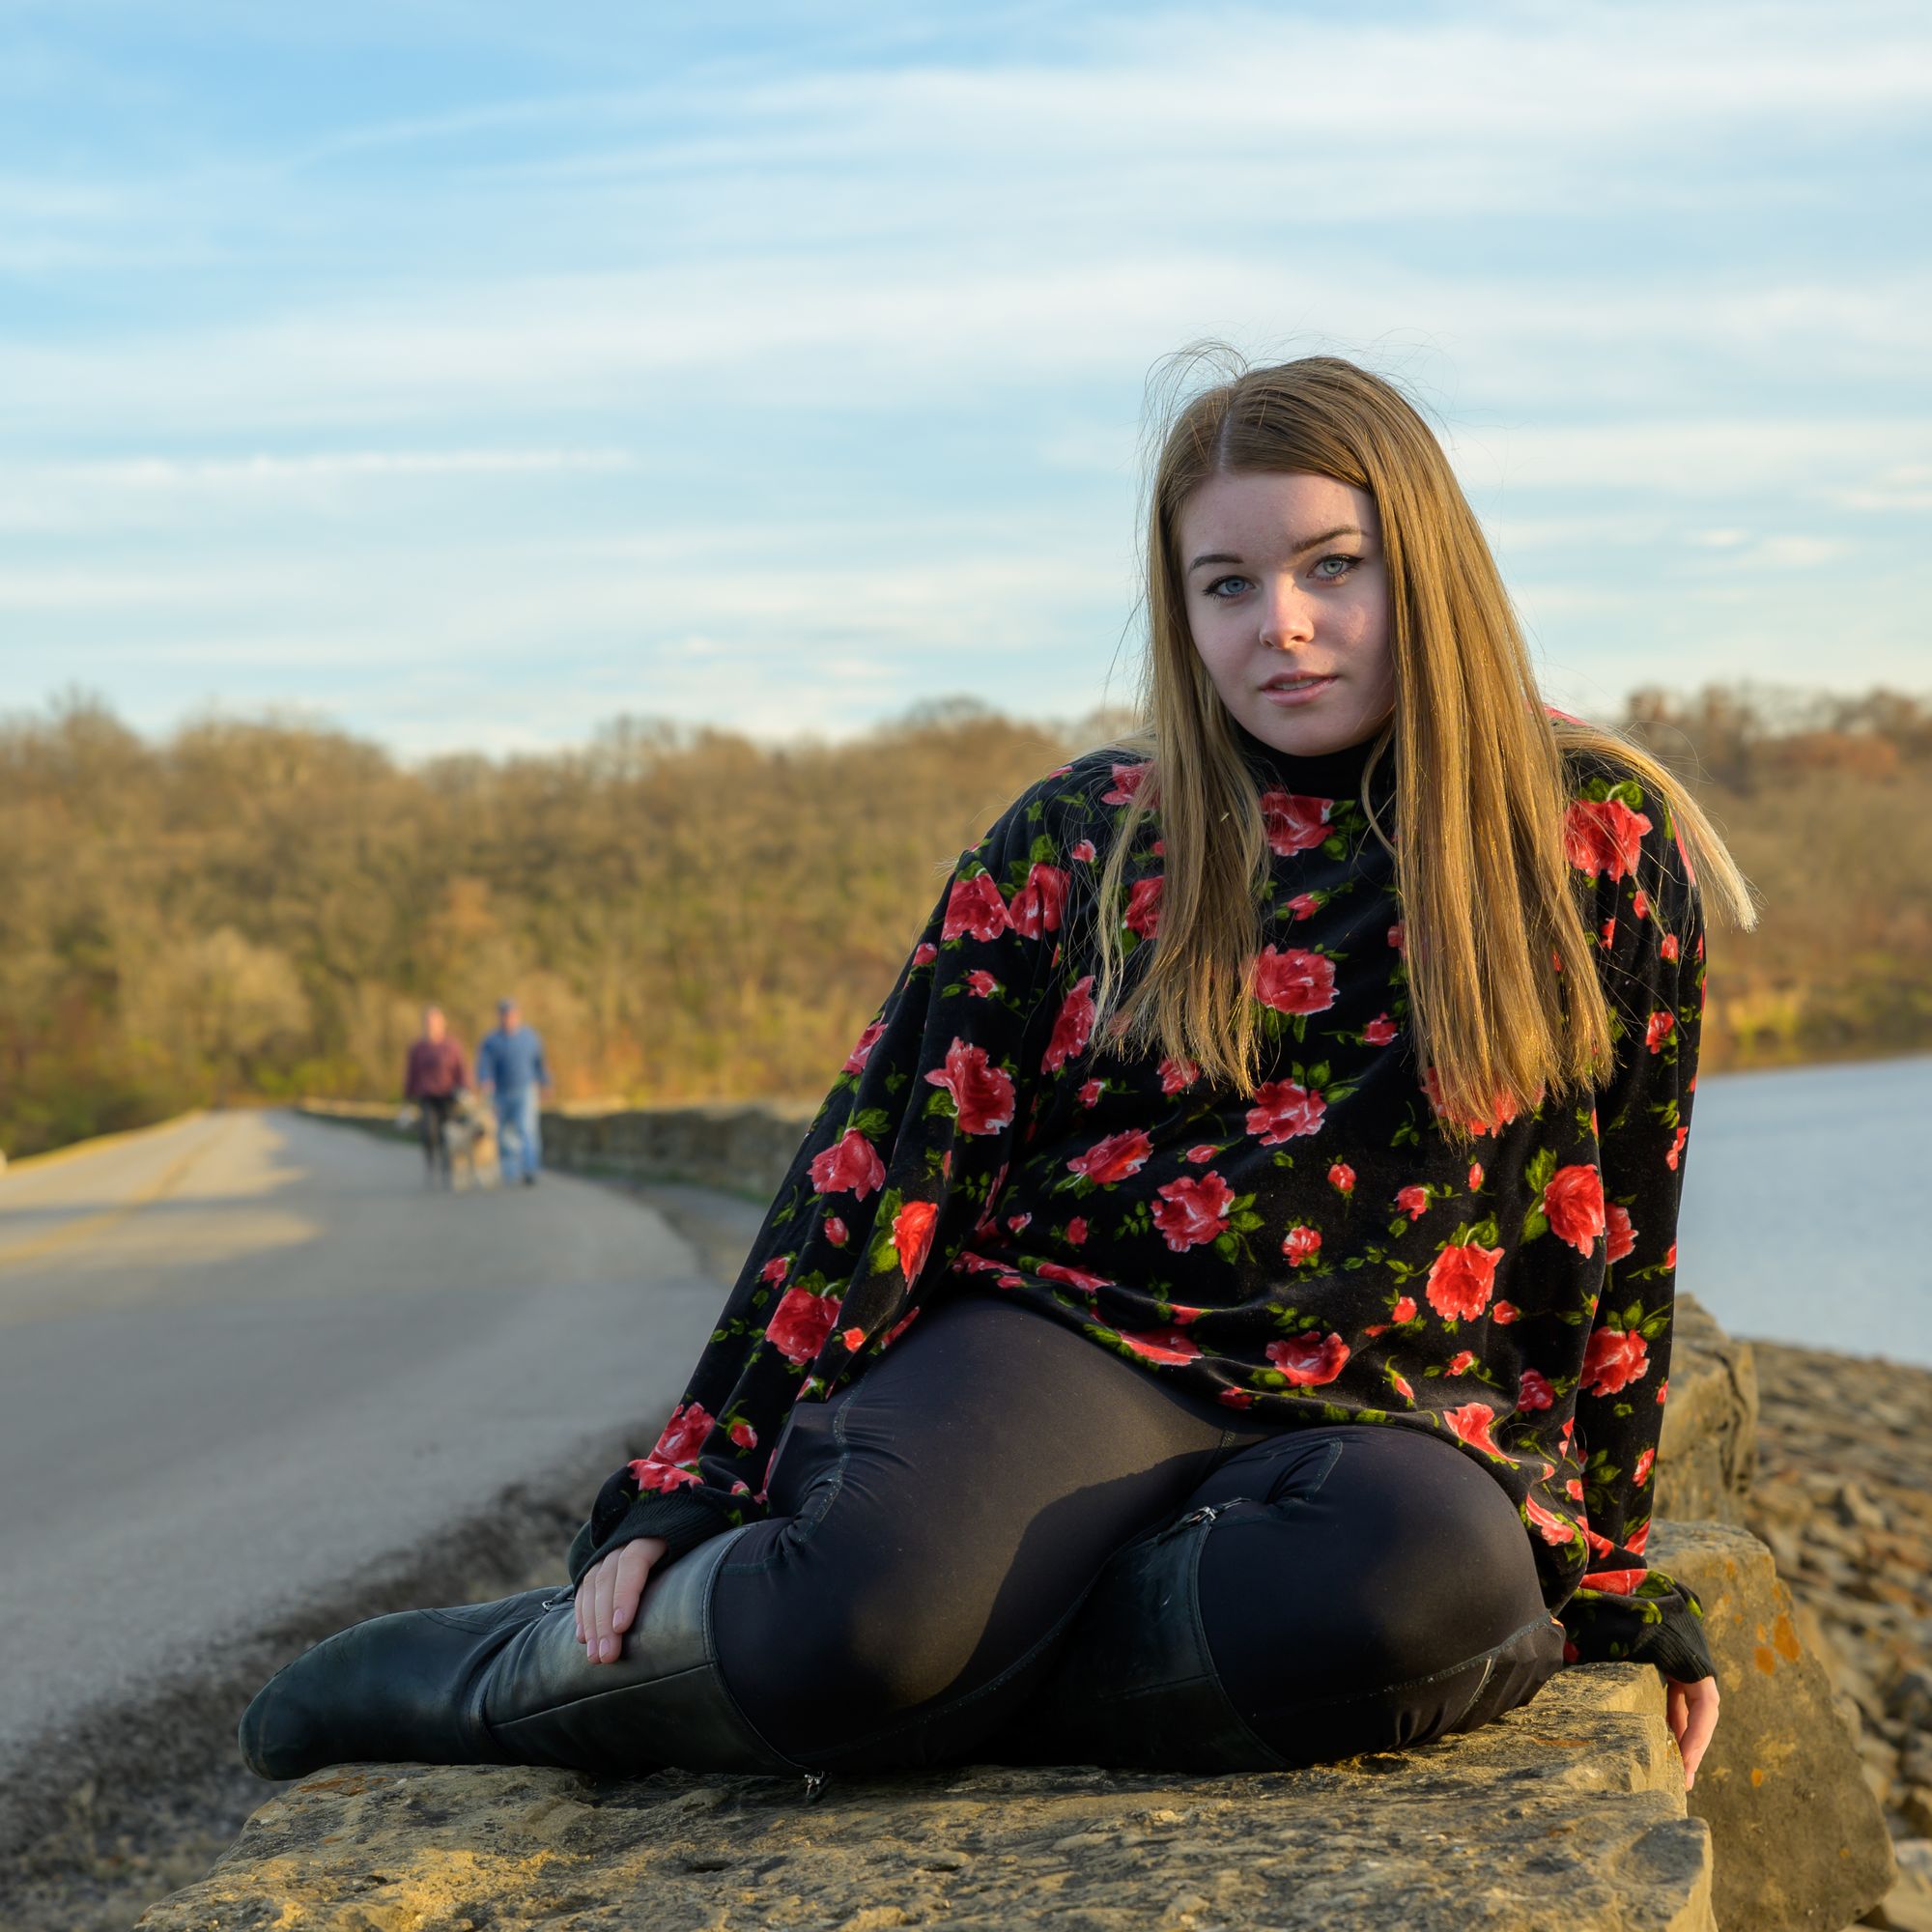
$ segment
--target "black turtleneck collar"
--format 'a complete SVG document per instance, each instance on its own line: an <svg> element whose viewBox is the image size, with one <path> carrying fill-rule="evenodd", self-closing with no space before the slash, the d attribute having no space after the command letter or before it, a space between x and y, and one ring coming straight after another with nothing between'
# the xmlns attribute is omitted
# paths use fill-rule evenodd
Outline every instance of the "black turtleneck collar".
<svg viewBox="0 0 1932 1932"><path fill-rule="evenodd" d="M1371 750L1381 731L1379 726L1356 744L1320 754L1305 755L1288 753L1265 743L1229 713L1226 718L1232 733L1264 780L1297 794L1330 798L1358 798L1361 794L1361 781ZM1377 776L1378 793L1390 784L1393 773L1393 747L1383 757Z"/></svg>

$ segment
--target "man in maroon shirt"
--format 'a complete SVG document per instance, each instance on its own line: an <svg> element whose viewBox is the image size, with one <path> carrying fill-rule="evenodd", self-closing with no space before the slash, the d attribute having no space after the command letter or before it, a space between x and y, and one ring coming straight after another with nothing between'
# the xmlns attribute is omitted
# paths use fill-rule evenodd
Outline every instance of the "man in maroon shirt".
<svg viewBox="0 0 1932 1932"><path fill-rule="evenodd" d="M417 1104L425 1157L425 1182L432 1185L440 1179L446 1187L450 1180L445 1126L460 1093L470 1084L464 1049L447 1034L445 1017L440 1009L433 1005L424 1008L422 1036L411 1045L406 1067L405 1096Z"/></svg>

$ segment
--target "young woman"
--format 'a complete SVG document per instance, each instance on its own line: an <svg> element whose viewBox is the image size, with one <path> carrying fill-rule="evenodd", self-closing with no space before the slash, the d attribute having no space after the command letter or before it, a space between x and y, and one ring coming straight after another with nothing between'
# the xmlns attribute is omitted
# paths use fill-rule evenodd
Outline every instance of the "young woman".
<svg viewBox="0 0 1932 1932"><path fill-rule="evenodd" d="M1694 1594L1644 1561L1670 1353L1677 1214L1703 1004L1703 886L1748 926L1749 892L1692 799L1643 751L1545 705L1488 546L1433 434L1394 386L1342 359L1320 355L1232 375L1173 412L1151 479L1144 729L1041 776L953 866L920 939L809 1128L701 1358L654 1449L611 1476L569 1553L570 1588L374 1619L329 1638L270 1680L242 1720L243 1754L268 1777L355 1758L803 1773L814 1795L826 1775L973 1758L1217 1770L1302 1765L1472 1729L1527 1701L1566 1661L1652 1662L1690 1776L1716 1724L1719 1694Z"/></svg>

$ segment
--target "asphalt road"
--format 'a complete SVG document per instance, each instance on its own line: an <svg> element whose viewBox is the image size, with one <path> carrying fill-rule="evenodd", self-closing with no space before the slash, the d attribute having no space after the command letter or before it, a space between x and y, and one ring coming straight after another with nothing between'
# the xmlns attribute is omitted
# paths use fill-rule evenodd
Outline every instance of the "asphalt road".
<svg viewBox="0 0 1932 1932"><path fill-rule="evenodd" d="M306 1602L338 1599L345 1581L385 1555L488 1511L504 1490L656 1428L678 1396L724 1296L686 1239L639 1199L551 1173L538 1187L426 1195L413 1150L285 1113L209 1114L0 1176L0 1768L69 1715L128 1696L166 1673L190 1672L224 1643Z"/></svg>

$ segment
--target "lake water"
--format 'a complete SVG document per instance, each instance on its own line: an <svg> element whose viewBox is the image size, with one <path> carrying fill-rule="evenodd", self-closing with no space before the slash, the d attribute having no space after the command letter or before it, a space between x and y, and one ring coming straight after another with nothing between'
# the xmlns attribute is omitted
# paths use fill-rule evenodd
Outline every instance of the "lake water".
<svg viewBox="0 0 1932 1932"><path fill-rule="evenodd" d="M1677 1287L1695 1295L1728 1332L1932 1367L1932 1236L1920 1223L1932 1186L1932 1054L1894 1059L1701 1077L1692 1098L1679 1230Z"/></svg>

